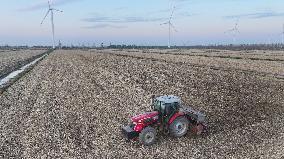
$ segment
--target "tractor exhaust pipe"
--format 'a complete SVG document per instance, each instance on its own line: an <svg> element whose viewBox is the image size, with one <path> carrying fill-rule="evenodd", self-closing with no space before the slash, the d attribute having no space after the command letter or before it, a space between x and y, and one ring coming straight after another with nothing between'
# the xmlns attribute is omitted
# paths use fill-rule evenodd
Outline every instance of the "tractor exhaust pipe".
<svg viewBox="0 0 284 159"><path fill-rule="evenodd" d="M152 95L151 98L151 105L153 105L154 104L155 96L156 95Z"/></svg>
<svg viewBox="0 0 284 159"><path fill-rule="evenodd" d="M151 95L151 105L152 109L154 109L154 105L155 95Z"/></svg>

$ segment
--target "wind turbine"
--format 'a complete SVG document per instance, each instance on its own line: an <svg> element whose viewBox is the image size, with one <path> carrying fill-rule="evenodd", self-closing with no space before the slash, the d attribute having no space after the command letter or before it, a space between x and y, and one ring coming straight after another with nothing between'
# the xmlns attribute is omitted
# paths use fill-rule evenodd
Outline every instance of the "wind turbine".
<svg viewBox="0 0 284 159"><path fill-rule="evenodd" d="M50 1L48 1L48 7L49 7L47 12L41 23L41 26L50 12L51 19L52 31L53 45L53 49L55 49L55 38L54 23L54 11L60 12L64 12L62 11L51 7Z"/></svg>
<svg viewBox="0 0 284 159"><path fill-rule="evenodd" d="M166 22L159 25L168 25L168 48L171 48L171 28L173 28L176 33L177 31L172 23L173 14L174 14L175 7L173 7L169 20Z"/></svg>
<svg viewBox="0 0 284 159"><path fill-rule="evenodd" d="M225 32L223 33L232 33L233 35L233 41L235 45L236 42L236 38L237 34L240 34L240 32L238 28L238 24L239 20L237 20L234 27L232 29L228 30Z"/></svg>

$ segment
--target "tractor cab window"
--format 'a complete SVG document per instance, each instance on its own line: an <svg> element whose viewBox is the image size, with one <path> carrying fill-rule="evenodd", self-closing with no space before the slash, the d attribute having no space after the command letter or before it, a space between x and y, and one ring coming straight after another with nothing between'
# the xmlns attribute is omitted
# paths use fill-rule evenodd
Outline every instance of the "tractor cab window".
<svg viewBox="0 0 284 159"><path fill-rule="evenodd" d="M160 110L162 106L162 102L161 102L157 100L155 100L154 103L154 110Z"/></svg>
<svg viewBox="0 0 284 159"><path fill-rule="evenodd" d="M162 113L165 109L165 103L160 101L161 107L161 111Z"/></svg>
<svg viewBox="0 0 284 159"><path fill-rule="evenodd" d="M178 102L174 102L173 105L174 108L177 109L181 106L180 105Z"/></svg>
<svg viewBox="0 0 284 159"><path fill-rule="evenodd" d="M169 116L173 114L176 110L176 107L174 103L166 103L165 106L165 110L164 114L165 116Z"/></svg>

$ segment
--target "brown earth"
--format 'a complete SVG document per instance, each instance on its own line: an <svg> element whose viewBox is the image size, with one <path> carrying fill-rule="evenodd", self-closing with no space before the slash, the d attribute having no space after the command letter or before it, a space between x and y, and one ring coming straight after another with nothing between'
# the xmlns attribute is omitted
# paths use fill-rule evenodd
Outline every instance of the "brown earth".
<svg viewBox="0 0 284 159"><path fill-rule="evenodd" d="M5 51L1 52L0 50L0 79L13 71L27 64L35 59L45 52L47 51L45 50L18 50L16 51Z"/></svg>
<svg viewBox="0 0 284 159"><path fill-rule="evenodd" d="M215 69L203 61L186 60L178 55L143 54L137 53L126 54L122 52L118 53L106 51L63 51L59 50L51 54L41 62L31 71L9 88L0 97L0 156L4 158L14 157L19 158L94 158L98 157L105 158L253 158L283 158L284 140L284 84L283 80L266 74L261 74L256 70L252 71L247 67L240 69L236 67L228 67L228 59L224 58L218 66L227 69ZM209 134L201 136L194 136L190 135L177 139L159 134L158 143L150 147L141 146L138 142L126 142L120 132L120 126L126 123L130 116L150 110L149 103L151 94L161 95L166 94L172 94L180 96L183 100L184 105L194 105L194 108L203 111L207 114L209 129ZM273 61L272 64L276 70L282 70L275 65ZM252 62L253 66L262 64ZM215 61L214 57L209 60Z"/></svg>

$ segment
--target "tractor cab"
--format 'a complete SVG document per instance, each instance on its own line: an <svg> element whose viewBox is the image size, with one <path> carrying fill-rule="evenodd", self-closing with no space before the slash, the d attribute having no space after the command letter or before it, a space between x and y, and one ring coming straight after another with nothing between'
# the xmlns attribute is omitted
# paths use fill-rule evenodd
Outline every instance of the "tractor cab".
<svg viewBox="0 0 284 159"><path fill-rule="evenodd" d="M152 102L154 111L158 111L161 118L159 119L163 119L164 120L162 121L167 123L172 116L177 112L178 112L181 105L181 99L179 97L171 95L165 95L167 96L162 96L155 98L151 99L153 100Z"/></svg>

